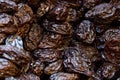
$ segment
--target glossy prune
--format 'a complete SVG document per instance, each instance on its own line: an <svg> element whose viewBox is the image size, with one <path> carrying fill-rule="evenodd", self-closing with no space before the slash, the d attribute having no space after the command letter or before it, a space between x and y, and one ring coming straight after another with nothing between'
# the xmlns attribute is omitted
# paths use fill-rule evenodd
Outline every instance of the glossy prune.
<svg viewBox="0 0 120 80"><path fill-rule="evenodd" d="M94 24L88 20L83 20L79 25L76 30L75 33L76 36L78 40L82 40L84 42L88 43L92 43L94 41L96 34L95 33Z"/></svg>
<svg viewBox="0 0 120 80"><path fill-rule="evenodd" d="M68 22L60 23L51 22L47 20L43 20L45 21L42 23L45 29L52 32L64 35L68 35L72 34L72 30L73 32L72 27Z"/></svg>
<svg viewBox="0 0 120 80"><path fill-rule="evenodd" d="M62 66L63 60L57 60L57 61L50 63L46 68L45 66L44 73L50 75L51 75L58 72L62 71L63 65Z"/></svg>
<svg viewBox="0 0 120 80"><path fill-rule="evenodd" d="M59 50L53 49L37 49L39 50L35 50L33 56L34 54L34 58L35 57L41 61L46 62L52 62L57 60L61 58L62 54L63 53Z"/></svg>
<svg viewBox="0 0 120 80"><path fill-rule="evenodd" d="M103 24L109 24L110 23L118 17L117 10L112 4L107 3L104 3L100 4L94 7L85 14L85 17L92 20L96 23Z"/></svg>
<svg viewBox="0 0 120 80"><path fill-rule="evenodd" d="M59 72L59 73L52 74L50 77L50 80L79 80L79 78L78 74L70 73Z"/></svg>

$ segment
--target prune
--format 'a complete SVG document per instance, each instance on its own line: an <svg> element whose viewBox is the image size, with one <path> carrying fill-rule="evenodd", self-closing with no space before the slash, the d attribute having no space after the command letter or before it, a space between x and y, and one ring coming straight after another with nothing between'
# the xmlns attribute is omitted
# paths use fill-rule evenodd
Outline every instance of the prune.
<svg viewBox="0 0 120 80"><path fill-rule="evenodd" d="M47 17L49 20L56 21L54 20L59 21L65 21L67 17L68 13L68 10L66 5L64 4L58 4L58 5L53 8L53 9L48 12Z"/></svg>
<svg viewBox="0 0 120 80"><path fill-rule="evenodd" d="M42 37L42 31L43 31L41 27L39 27L41 26L36 23L32 23L34 24L31 24L31 27L29 32L28 35L27 34L24 41L24 45L27 50L35 50L38 46Z"/></svg>
<svg viewBox="0 0 120 80"><path fill-rule="evenodd" d="M10 76L14 76L18 75L19 71L17 67L12 63L8 60L3 58L0 58L0 78L4 78Z"/></svg>
<svg viewBox="0 0 120 80"><path fill-rule="evenodd" d="M2 12L15 11L17 10L17 5L14 1L10 0L0 0L0 14Z"/></svg>
<svg viewBox="0 0 120 80"><path fill-rule="evenodd" d="M119 57L120 49L120 35L119 35L120 33L120 29L108 29L103 35L101 38L103 40L104 44L103 48L104 50L104 55L106 60L111 62L111 63L119 65L120 63L120 58L119 60L120 55Z"/></svg>
<svg viewBox="0 0 120 80"><path fill-rule="evenodd" d="M93 19L94 22L101 24L109 24L110 23L118 17L116 10L117 10L114 6L108 3L104 3L100 4L94 7L85 14L85 17L91 19Z"/></svg>
<svg viewBox="0 0 120 80"><path fill-rule="evenodd" d="M103 2L103 0L83 0L83 7L89 9L91 9L95 6Z"/></svg>
<svg viewBox="0 0 120 80"><path fill-rule="evenodd" d="M23 38L25 38L26 37L28 32L29 32L30 28L30 24L26 24L20 27L18 27L18 30L16 34L22 37Z"/></svg>
<svg viewBox="0 0 120 80"><path fill-rule="evenodd" d="M40 3L40 5L37 11L37 15L40 17L41 17L45 14L50 10L52 9L54 5L50 3L48 3L47 1L45 2Z"/></svg>
<svg viewBox="0 0 120 80"><path fill-rule="evenodd" d="M48 33L44 33L42 40L40 41L39 48L56 48L60 46L61 43L62 45L63 37L63 36L59 34L58 34L47 32Z"/></svg>
<svg viewBox="0 0 120 80"><path fill-rule="evenodd" d="M73 8L68 8L68 15L66 21L70 22L74 22L77 21L82 18L84 13L84 9L82 8L78 10Z"/></svg>
<svg viewBox="0 0 120 80"><path fill-rule="evenodd" d="M77 38L78 39L84 41L82 42L91 43L94 41L96 35L94 31L95 31L94 28L94 24L88 20L83 20L79 25L76 30L75 33L75 34Z"/></svg>
<svg viewBox="0 0 120 80"><path fill-rule="evenodd" d="M39 76L41 76L43 72L44 67L45 67L43 63L44 62L42 62L39 60L32 60L31 64L30 65L30 72L31 72Z"/></svg>
<svg viewBox="0 0 120 80"><path fill-rule="evenodd" d="M2 33L0 33L0 44L4 43L7 36L6 34Z"/></svg>
<svg viewBox="0 0 120 80"><path fill-rule="evenodd" d="M18 17L19 23L17 24L22 25L28 22L32 19L33 15L33 12L31 8L26 4L21 3L19 4L18 5L18 13L17 11L14 15L17 19Z"/></svg>
<svg viewBox="0 0 120 80"><path fill-rule="evenodd" d="M51 75L58 72L62 71L63 65L62 67L63 60L60 60L53 62L48 65L44 70L44 73L50 75Z"/></svg>
<svg viewBox="0 0 120 80"><path fill-rule="evenodd" d="M5 13L0 13L0 27L10 26L14 24L14 20L13 17Z"/></svg>
<svg viewBox="0 0 120 80"><path fill-rule="evenodd" d="M23 74L18 77L11 77L13 76L5 78L5 80L39 80L41 79L37 76L31 73L25 73L27 74Z"/></svg>
<svg viewBox="0 0 120 80"><path fill-rule="evenodd" d="M113 64L109 63L105 63L97 70L97 74L102 78L105 78L110 79L114 76L117 71L117 67Z"/></svg>
<svg viewBox="0 0 120 80"><path fill-rule="evenodd" d="M56 33L64 35L68 35L72 34L72 30L73 32L72 27L68 22L60 23L51 22L47 20L46 19L43 23L43 27L44 26L46 30Z"/></svg>
<svg viewBox="0 0 120 80"><path fill-rule="evenodd" d="M79 78L78 74L70 73L59 72L59 73L52 74L50 77L50 80L79 80Z"/></svg>
<svg viewBox="0 0 120 80"><path fill-rule="evenodd" d="M98 54L97 55L98 51L93 47L80 45L82 47L69 47L65 49L64 54L64 58L65 56L64 61L64 65L66 70L72 72L70 71L75 72L87 75L87 76L91 76L94 74L93 67L92 61L93 63L96 59Z"/></svg>
<svg viewBox="0 0 120 80"><path fill-rule="evenodd" d="M60 50L52 49L37 49L39 50L35 50L33 56L34 54L34 58L35 57L41 61L46 62L52 62L57 60L61 58L62 54Z"/></svg>

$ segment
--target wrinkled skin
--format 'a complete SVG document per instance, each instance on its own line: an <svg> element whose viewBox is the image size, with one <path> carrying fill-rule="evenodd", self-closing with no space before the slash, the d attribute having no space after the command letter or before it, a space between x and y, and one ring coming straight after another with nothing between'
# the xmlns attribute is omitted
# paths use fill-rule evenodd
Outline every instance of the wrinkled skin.
<svg viewBox="0 0 120 80"><path fill-rule="evenodd" d="M31 72L39 76L41 76L43 72L44 67L45 67L43 63L44 62L42 62L39 60L32 60L31 64L30 65L30 72Z"/></svg>
<svg viewBox="0 0 120 80"><path fill-rule="evenodd" d="M51 75L58 72L62 71L63 65L62 66L63 60L59 60L54 62L53 62L48 65L44 70L44 73L50 75Z"/></svg>
<svg viewBox="0 0 120 80"><path fill-rule="evenodd" d="M35 50L34 53L34 57L40 60L40 61L47 62L52 62L57 60L61 58L62 54L61 51L53 49L37 49L39 50Z"/></svg>
<svg viewBox="0 0 120 80"><path fill-rule="evenodd" d="M67 7L65 4L58 4L58 5L53 8L53 9L48 12L47 17L48 19L54 21L54 20L61 21L65 21L67 17L68 13L66 12L68 12Z"/></svg>
<svg viewBox="0 0 120 80"><path fill-rule="evenodd" d="M0 0L0 13L3 12L16 11L17 11L17 4L12 0Z"/></svg>
<svg viewBox="0 0 120 80"><path fill-rule="evenodd" d="M96 35L94 31L95 31L94 28L94 27L93 23L87 20L85 20L81 22L78 26L75 32L75 34L78 40L82 40L84 42L88 43L92 43L94 40Z"/></svg>
<svg viewBox="0 0 120 80"><path fill-rule="evenodd" d="M44 26L46 30L56 33L64 35L71 35L73 30L72 31L72 27L68 22L60 23L62 24L59 23L51 22L47 20L46 19L43 23L43 27Z"/></svg>
<svg viewBox="0 0 120 80"><path fill-rule="evenodd" d="M10 76L16 76L19 72L19 71L15 64L14 64L8 60L3 58L0 58L0 78L4 78Z"/></svg>
<svg viewBox="0 0 120 80"><path fill-rule="evenodd" d="M37 11L37 15L40 17L41 17L46 14L49 10L50 10L55 6L53 4L49 3L46 1L45 2L41 2L39 7Z"/></svg>
<svg viewBox="0 0 120 80"><path fill-rule="evenodd" d="M97 57L97 53L98 53L96 49L92 47L91 47L81 46L83 47L78 48L80 47L67 47L69 48L65 49L64 54L65 60L64 58L64 63L65 69L67 69L69 71L80 73L84 74L88 76L90 76L94 75L94 73L92 63L93 62L95 61Z"/></svg>
<svg viewBox="0 0 120 80"><path fill-rule="evenodd" d="M91 9L95 6L103 2L103 0L83 0L83 7L89 9Z"/></svg>
<svg viewBox="0 0 120 80"><path fill-rule="evenodd" d="M27 74L23 74L18 77L11 77L13 76L5 78L5 80L39 80L41 79L37 76L31 73L25 73Z"/></svg>
<svg viewBox="0 0 120 80"><path fill-rule="evenodd" d="M18 5L18 13L17 11L14 15L17 19L18 17L18 22L19 20L18 25L22 25L28 22L32 19L33 15L33 11L32 10L28 5L21 3L19 4Z"/></svg>
<svg viewBox="0 0 120 80"><path fill-rule="evenodd" d="M39 27L41 26L36 23L34 23L30 25L32 26L30 29L28 33L28 35L26 35L24 43L25 48L30 51L31 50L35 50L38 46L42 37L42 31L43 31L41 27Z"/></svg>
<svg viewBox="0 0 120 80"><path fill-rule="evenodd" d="M110 79L114 76L117 71L117 67L113 64L109 63L105 63L97 70L97 74L102 78L106 78Z"/></svg>
<svg viewBox="0 0 120 80"><path fill-rule="evenodd" d="M79 76L78 75L73 73L69 73L59 72L60 73L56 73L50 76L50 80L79 80Z"/></svg>
<svg viewBox="0 0 120 80"><path fill-rule="evenodd" d="M85 14L85 17L92 20L92 18L94 22L101 24L109 24L110 23L118 17L117 11L115 7L112 5L108 3L104 3L100 4L94 7Z"/></svg>
<svg viewBox="0 0 120 80"><path fill-rule="evenodd" d="M50 32L48 33L49 32L45 33L44 32L42 40L40 41L39 48L56 48L60 46L61 43L62 45L63 40L63 36L59 34L51 33Z"/></svg>

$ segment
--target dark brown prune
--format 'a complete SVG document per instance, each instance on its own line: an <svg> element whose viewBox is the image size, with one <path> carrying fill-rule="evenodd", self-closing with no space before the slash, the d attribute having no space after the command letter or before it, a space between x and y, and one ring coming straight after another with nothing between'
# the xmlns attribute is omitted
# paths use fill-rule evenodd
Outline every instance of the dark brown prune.
<svg viewBox="0 0 120 80"><path fill-rule="evenodd" d="M41 26L36 23L32 23L34 24L31 24L31 27L29 32L28 35L27 34L24 41L24 45L26 49L30 51L31 50L35 50L38 46L42 37L42 31L43 31L41 27L39 27Z"/></svg>
<svg viewBox="0 0 120 80"><path fill-rule="evenodd" d="M114 76L117 71L117 67L113 64L109 63L105 63L97 70L97 74L102 78L105 78L110 79Z"/></svg>
<svg viewBox="0 0 120 80"><path fill-rule="evenodd" d="M46 1L45 2L41 2L39 7L37 11L37 15L40 17L41 17L47 13L48 11L52 9L54 5Z"/></svg>
<svg viewBox="0 0 120 80"><path fill-rule="evenodd" d="M59 73L52 74L50 77L50 80L79 80L79 75L78 74L70 73L59 72Z"/></svg>
<svg viewBox="0 0 120 80"><path fill-rule="evenodd" d="M39 48L56 48L60 46L61 43L62 45L63 37L62 35L48 32L44 34L42 39L39 45Z"/></svg>
<svg viewBox="0 0 120 80"><path fill-rule="evenodd" d="M95 6L103 2L103 0L83 0L83 7L89 9L91 9Z"/></svg>
<svg viewBox="0 0 120 80"><path fill-rule="evenodd" d="M39 5L40 0L27 0L29 5L34 7L38 7Z"/></svg>
<svg viewBox="0 0 120 80"><path fill-rule="evenodd" d="M44 67L45 67L43 63L44 62L42 62L39 60L32 60L31 64L30 65L30 70L29 68L30 72L31 72L39 76L41 76L43 72Z"/></svg>
<svg viewBox="0 0 120 80"><path fill-rule="evenodd" d="M75 32L75 34L78 40L82 40L84 42L88 43L92 43L94 40L96 35L95 32L94 28L94 24L88 20L83 20L78 26Z"/></svg>
<svg viewBox="0 0 120 80"><path fill-rule="evenodd" d="M14 1L10 0L0 0L0 13L3 12L13 11L17 11L17 5Z"/></svg>
<svg viewBox="0 0 120 80"><path fill-rule="evenodd" d="M0 27L4 27L13 25L14 24L14 20L13 17L5 13L0 13Z"/></svg>
<svg viewBox="0 0 120 80"><path fill-rule="evenodd" d="M0 58L0 78L4 78L10 76L16 76L19 72L18 68L12 63L6 59L2 58Z"/></svg>
<svg viewBox="0 0 120 80"><path fill-rule="evenodd" d="M73 32L72 27L68 22L61 23L51 22L47 20L46 20L42 23L45 29L52 32L64 35L68 35L72 34L72 30Z"/></svg>
<svg viewBox="0 0 120 80"><path fill-rule="evenodd" d="M18 30L16 34L22 37L23 38L25 38L27 35L30 29L30 24L26 24L20 27L18 27Z"/></svg>
<svg viewBox="0 0 120 80"><path fill-rule="evenodd" d="M94 63L93 65L92 62L96 61L97 57L98 53L97 55L98 51L93 47L80 45L80 47L70 47L66 48L63 55L64 55L64 66L66 70L71 72L75 72L87 75L87 76L91 76L94 75L93 67Z"/></svg>
<svg viewBox="0 0 120 80"><path fill-rule="evenodd" d="M114 64L117 64L119 67L120 63L120 58L119 60L120 56L119 54L120 52L120 29L108 29L104 34L102 37L102 39L103 39L105 43L104 44L104 51L105 59L109 61Z"/></svg>
<svg viewBox="0 0 120 80"><path fill-rule="evenodd" d="M71 22L75 22L82 18L84 13L84 9L82 8L78 10L73 8L68 8L68 15L66 21Z"/></svg>
<svg viewBox="0 0 120 80"><path fill-rule="evenodd" d="M37 76L31 73L25 73L27 74L23 74L18 77L11 77L13 76L5 78L5 80L40 80L40 77Z"/></svg>
<svg viewBox="0 0 120 80"><path fill-rule="evenodd" d="M56 6L51 10L47 13L47 18L52 21L65 21L67 17L68 13L68 11L67 6L63 3L64 4L59 4Z"/></svg>
<svg viewBox="0 0 120 80"><path fill-rule="evenodd" d="M7 36L6 34L2 33L0 33L0 44L4 43Z"/></svg>
<svg viewBox="0 0 120 80"><path fill-rule="evenodd" d="M18 12L16 12L14 16L18 19L19 22L17 23L20 25L22 25L28 22L32 19L33 15L33 12L31 8L26 4L21 3L19 4L18 5Z"/></svg>
<svg viewBox="0 0 120 80"><path fill-rule="evenodd" d="M57 61L50 63L46 68L45 66L44 72L45 74L50 75L51 75L58 72L62 71L63 65L63 60L57 60Z"/></svg>
<svg viewBox="0 0 120 80"><path fill-rule="evenodd" d="M41 61L46 62L52 62L57 60L61 58L62 54L63 53L59 50L53 49L37 49L39 50L35 50L33 55L35 55L33 56Z"/></svg>
<svg viewBox="0 0 120 80"><path fill-rule="evenodd" d="M116 13L117 9L112 5L108 3L104 3L100 4L94 7L85 14L85 17L90 19L97 23L102 24L109 24L110 23L118 17L118 14Z"/></svg>

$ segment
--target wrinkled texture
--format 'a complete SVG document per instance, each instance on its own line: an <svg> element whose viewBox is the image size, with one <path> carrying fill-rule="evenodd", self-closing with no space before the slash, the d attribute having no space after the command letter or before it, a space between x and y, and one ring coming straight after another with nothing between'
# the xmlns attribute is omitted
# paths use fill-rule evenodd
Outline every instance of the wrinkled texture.
<svg viewBox="0 0 120 80"><path fill-rule="evenodd" d="M60 73L56 73L50 76L50 80L79 80L79 76L76 74L72 73L68 73L58 72Z"/></svg>

